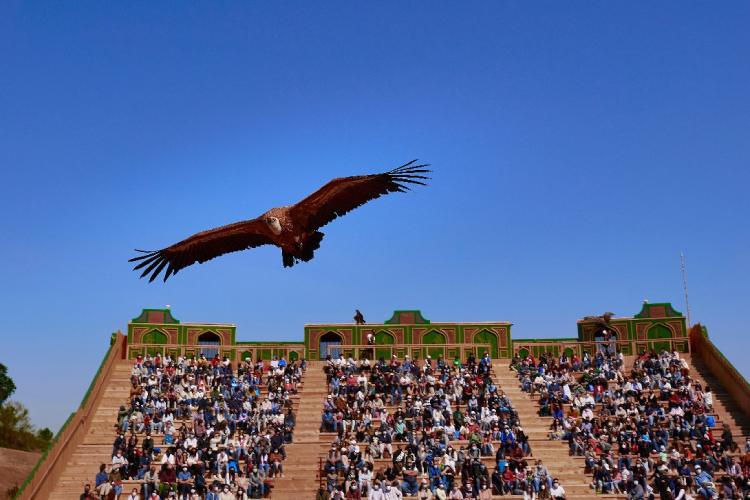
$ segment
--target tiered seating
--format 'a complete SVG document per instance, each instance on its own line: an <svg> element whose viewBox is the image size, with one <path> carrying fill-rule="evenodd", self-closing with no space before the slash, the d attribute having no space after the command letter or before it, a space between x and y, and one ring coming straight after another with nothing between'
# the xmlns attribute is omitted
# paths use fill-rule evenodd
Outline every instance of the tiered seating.
<svg viewBox="0 0 750 500"><path fill-rule="evenodd" d="M288 363L283 359L269 363L243 361L235 374L229 359L172 359L158 356L138 358L132 368L129 401L120 408L116 425L118 434L112 445L112 462L102 465L93 486L100 495L138 490L146 498L166 498L171 494L184 498L204 498L211 492L234 498L258 498L267 494L273 485L273 478L284 475L283 464L296 422L295 397L305 366L305 361Z"/></svg>
<svg viewBox="0 0 750 500"><path fill-rule="evenodd" d="M517 414L508 398L491 378L492 364L488 356L478 360L471 356L463 364L458 360L448 364L441 359L415 362L409 359L372 362L337 359L328 361L326 369L329 393L322 407L321 431L332 440L324 467L326 489L333 498L389 498L393 495L416 496L421 498L491 498L495 495L514 494L553 487L552 478L542 463L532 469L527 458L531 450Z"/></svg>
<svg viewBox="0 0 750 500"><path fill-rule="evenodd" d="M692 492L707 497L740 498L750 493L747 468L750 446L744 438L740 448L735 437L740 429L721 421L713 409L713 395L709 387L699 381L686 360L677 353L646 354L629 360L612 349L604 348L592 358L586 357L582 360L544 355L537 359L515 357L510 366L518 372L520 387L537 399L539 415L552 421L549 430L550 439L567 441L570 455L584 457L585 468L592 478L591 487L598 492L654 493L664 498L681 498Z"/></svg>

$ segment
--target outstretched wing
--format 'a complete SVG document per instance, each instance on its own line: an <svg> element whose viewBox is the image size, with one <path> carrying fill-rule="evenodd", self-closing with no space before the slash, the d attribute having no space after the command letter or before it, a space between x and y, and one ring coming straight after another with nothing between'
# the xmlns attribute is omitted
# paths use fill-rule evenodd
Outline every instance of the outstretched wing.
<svg viewBox="0 0 750 500"><path fill-rule="evenodd" d="M131 262L138 262L134 270L145 268L141 275L141 278L151 273L149 281L152 282L165 268L164 281L184 268L197 262L202 263L224 254L247 249L273 243L270 237L270 230L263 220L257 218L252 220L243 221L198 233L178 243L158 251L151 251L135 250L144 254L128 260Z"/></svg>
<svg viewBox="0 0 750 500"><path fill-rule="evenodd" d="M410 189L408 184L427 185L423 181L429 179L425 174L430 172L428 164L414 165L417 160L412 161L386 173L338 178L332 180L315 192L291 207L289 213L295 223L302 225L306 230L314 230L327 224L336 218L374 199L392 192L405 192Z"/></svg>

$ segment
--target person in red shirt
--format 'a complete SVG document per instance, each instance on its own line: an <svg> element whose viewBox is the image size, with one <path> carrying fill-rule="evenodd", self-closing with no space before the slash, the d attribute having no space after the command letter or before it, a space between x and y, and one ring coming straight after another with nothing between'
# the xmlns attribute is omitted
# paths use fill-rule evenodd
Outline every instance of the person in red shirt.
<svg viewBox="0 0 750 500"><path fill-rule="evenodd" d="M514 490L518 489L518 481L515 473L511 467L507 467L503 473L502 477L503 479L503 486L506 493L513 494Z"/></svg>
<svg viewBox="0 0 750 500"><path fill-rule="evenodd" d="M159 480L161 484L161 489L163 493L176 486L177 480L176 472L172 464L168 464L159 474Z"/></svg>

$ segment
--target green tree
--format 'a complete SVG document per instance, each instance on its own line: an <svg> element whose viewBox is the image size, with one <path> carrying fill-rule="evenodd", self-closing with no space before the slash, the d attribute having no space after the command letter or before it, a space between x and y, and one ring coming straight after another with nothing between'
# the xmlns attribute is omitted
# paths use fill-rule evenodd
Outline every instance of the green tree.
<svg viewBox="0 0 750 500"><path fill-rule="evenodd" d="M4 364L0 363L0 405L4 403L16 389L16 386L12 379L7 374L7 368Z"/></svg>
<svg viewBox="0 0 750 500"><path fill-rule="evenodd" d="M46 451L50 447L52 440L54 436L52 431L48 428L44 427L46 428L40 429L37 433L37 438L39 442L41 452L42 451Z"/></svg>
<svg viewBox="0 0 750 500"><path fill-rule="evenodd" d="M37 432L31 423L28 410L21 403L13 401L9 401L0 406L0 447L3 447L28 451L43 449L50 442L45 439L51 435L50 429L43 429Z"/></svg>

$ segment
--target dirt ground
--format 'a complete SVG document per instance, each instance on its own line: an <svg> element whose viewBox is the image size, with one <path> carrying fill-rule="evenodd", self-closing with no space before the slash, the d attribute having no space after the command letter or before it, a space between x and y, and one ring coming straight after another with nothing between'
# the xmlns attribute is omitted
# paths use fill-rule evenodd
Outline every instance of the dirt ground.
<svg viewBox="0 0 750 500"><path fill-rule="evenodd" d="M36 463L40 456L40 452L28 452L15 450L4 448L0 448L0 499L10 498L5 493L11 488L22 483Z"/></svg>

